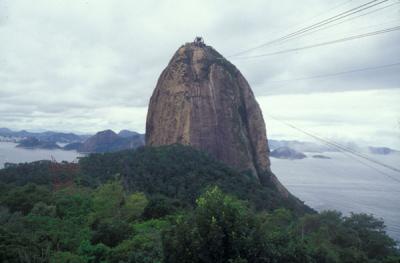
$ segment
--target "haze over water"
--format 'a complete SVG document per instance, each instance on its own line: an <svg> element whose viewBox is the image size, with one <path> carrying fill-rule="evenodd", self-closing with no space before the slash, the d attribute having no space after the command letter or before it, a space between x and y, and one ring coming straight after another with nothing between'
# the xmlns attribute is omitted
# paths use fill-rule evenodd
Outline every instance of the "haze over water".
<svg viewBox="0 0 400 263"><path fill-rule="evenodd" d="M18 144L10 142L0 142L0 168L4 168L4 163L8 162L15 163L26 162L30 162L40 160L51 160L53 156L57 162L66 161L72 162L78 157L83 155L75 151L68 151L57 149L53 150L41 149L27 149L14 147Z"/></svg>

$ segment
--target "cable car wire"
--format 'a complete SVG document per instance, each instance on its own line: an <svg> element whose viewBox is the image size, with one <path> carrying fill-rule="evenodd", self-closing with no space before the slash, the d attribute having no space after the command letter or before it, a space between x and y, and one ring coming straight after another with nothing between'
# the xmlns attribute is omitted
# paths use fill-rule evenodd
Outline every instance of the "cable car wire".
<svg viewBox="0 0 400 263"><path fill-rule="evenodd" d="M383 163L373 159L350 148L343 146L339 144L320 137L295 126L295 125L288 123L270 115L271 114L267 114L268 116L277 121L308 136L330 147L338 150L344 154L350 157L368 167L375 170L384 175L395 181L400 183L400 179L397 178L373 166L372 166L365 162L357 158L358 157L366 160L396 172L400 173L400 169Z"/></svg>
<svg viewBox="0 0 400 263"><path fill-rule="evenodd" d="M354 14L373 7L375 6L383 3L388 1L390 0L384 0L377 3L374 3L378 1L379 0L375 0L371 1L351 9L344 12L342 12L334 16L323 20L319 22L301 29L287 35L278 38L267 42L252 48L247 49L229 56L227 57L235 57L239 55L244 54L257 49L279 42L288 38L291 38L295 36L306 32L319 27L333 22L346 17L350 16Z"/></svg>
<svg viewBox="0 0 400 263"><path fill-rule="evenodd" d="M354 17L351 17L342 21L337 22L339 23L329 24L324 26L320 28L315 28L314 30L306 32L303 34L298 35L291 38L286 39L281 41L278 43L275 44L280 45L289 41L307 36L316 32L337 26L346 22L348 22L355 19L383 10L393 6L396 5L400 4L400 2L396 2L389 5L383 6L383 7L372 10L370 12L364 13ZM398 19L392 21L399 21L399 19ZM371 26L374 27L376 26Z"/></svg>
<svg viewBox="0 0 400 263"><path fill-rule="evenodd" d="M317 75L306 77L290 79L282 80L272 81L269 83L277 83L284 82L299 81L308 80L322 78L326 78L333 77L341 75L351 74L361 72L375 70L400 66L400 61L396 63L388 64L371 67L356 69L345 71L338 72L325 74Z"/></svg>
<svg viewBox="0 0 400 263"><path fill-rule="evenodd" d="M400 30L400 26L395 26L397 27L388 28L376 31L366 33L358 35L351 36L343 38L330 41L323 42L311 45L288 49L283 50L275 52L267 53L256 55L248 56L236 57L233 59L246 59L257 58L276 55L281 54L298 51L306 49L316 48L317 47L334 44L353 40L377 35L391 32L395 31Z"/></svg>

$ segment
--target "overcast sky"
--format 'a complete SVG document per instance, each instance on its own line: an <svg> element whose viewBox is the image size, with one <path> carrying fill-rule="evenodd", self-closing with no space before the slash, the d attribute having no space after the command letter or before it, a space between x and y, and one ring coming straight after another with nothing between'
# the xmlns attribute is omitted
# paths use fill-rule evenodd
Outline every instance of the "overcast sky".
<svg viewBox="0 0 400 263"><path fill-rule="evenodd" d="M296 79L391 64L400 62L400 31L393 32L341 43L266 57L243 59L231 55L277 38L367 2L363 0L346 1L342 0L328 1L316 0L244 1L136 1L66 0L0 0L0 126L14 129L71 131L89 133L110 128L114 130L127 129L144 132L148 102L159 75L179 46L199 35L204 37L206 44L211 45L238 67L250 83L263 110L269 138L313 140L270 117L272 116L323 137L341 140L354 140L375 145L389 145L400 148L400 66L329 77L294 81ZM272 45L241 55L251 56L310 45L375 31L400 25L400 5L398 0L390 0L375 7L384 9L278 45Z"/></svg>

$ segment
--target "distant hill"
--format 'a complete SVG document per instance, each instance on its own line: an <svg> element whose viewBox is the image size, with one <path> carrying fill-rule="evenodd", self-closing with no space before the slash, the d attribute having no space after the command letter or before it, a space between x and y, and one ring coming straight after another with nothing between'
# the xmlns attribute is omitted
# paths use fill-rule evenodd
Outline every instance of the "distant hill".
<svg viewBox="0 0 400 263"><path fill-rule="evenodd" d="M127 138L132 137L134 137L140 135L139 133L132 131L126 130L122 130L117 134L121 137Z"/></svg>
<svg viewBox="0 0 400 263"><path fill-rule="evenodd" d="M78 135L73 133L67 133L57 132L47 131L49 132L44 132L37 135L37 138L43 140L43 141L56 142L64 143L77 142L83 141L87 136Z"/></svg>
<svg viewBox="0 0 400 263"><path fill-rule="evenodd" d="M268 142L269 147L271 151L278 148L283 147L287 147L300 152L312 152L316 153L329 152L334 152L338 151L332 148L325 145L320 144L311 142L298 141L294 140L279 140L269 139Z"/></svg>
<svg viewBox="0 0 400 263"><path fill-rule="evenodd" d="M81 142L76 142L68 144L63 147L64 150L73 150L80 151L80 150L82 147L83 143Z"/></svg>
<svg viewBox="0 0 400 263"><path fill-rule="evenodd" d="M0 141L8 141L21 143L23 140L30 139L22 143L19 147L24 148L32 148L53 149L60 148L66 150L75 150L83 152L94 146L83 146L86 141L97 135L83 135L70 132L57 132L53 131L37 132L31 132L26 130L14 131L3 126L0 130ZM98 151L93 152L105 152L122 150L127 149L133 149L145 144L145 135L134 131L123 129L117 133L113 132L117 137L114 136L116 140L111 144L101 140L96 142ZM312 142L292 140L284 140L268 139L268 144L271 151L281 147L287 147L299 152L306 152L319 154L325 152L338 152L338 150L326 145ZM346 143L340 143L345 147L357 151L369 154L386 155L400 153L400 151L389 147L369 146L360 146L351 141ZM68 144L63 147L59 147L56 143L61 143ZM39 143L32 140L32 138L36 138L39 142ZM106 144L101 147L101 141L102 141Z"/></svg>
<svg viewBox="0 0 400 263"><path fill-rule="evenodd" d="M369 146L371 147L368 147L370 153L375 154L382 155L386 155L394 153L398 152L400 152L393 149L386 147L375 147Z"/></svg>
<svg viewBox="0 0 400 263"><path fill-rule="evenodd" d="M10 129L6 128L0 128L0 134L8 134L12 132Z"/></svg>
<svg viewBox="0 0 400 263"><path fill-rule="evenodd" d="M104 152L112 152L129 149L133 149L144 145L144 135L136 132L124 129L119 132L118 134L111 130L101 131L92 136L90 135L80 135L72 133L56 132L52 131L40 132L30 132L25 130L17 131L13 131L7 128L0 128L0 141L6 141L17 142L19 143L17 147L33 149L33 148L42 149L52 149L75 150L81 152L99 153ZM57 143L66 143L65 147L60 147Z"/></svg>
<svg viewBox="0 0 400 263"><path fill-rule="evenodd" d="M307 157L306 155L302 153L288 147L279 147L271 152L270 155L272 157L283 159L303 159Z"/></svg>
<svg viewBox="0 0 400 263"><path fill-rule="evenodd" d="M280 140L268 139L268 144L271 151L275 149L283 147L287 147L299 152L319 153L328 152L340 152L336 148L323 144L311 142L304 141L290 140ZM400 151L387 147L362 146L350 141L348 142L338 142L342 147L350 150L364 153L384 155L399 153Z"/></svg>
<svg viewBox="0 0 400 263"><path fill-rule="evenodd" d="M122 150L130 149L134 149L140 146L144 146L144 135L134 132L126 130L122 131L118 134L111 130L105 130L99 132L92 136L82 143L72 143L65 146L64 147L65 150L76 150L80 152L95 153L114 152Z"/></svg>

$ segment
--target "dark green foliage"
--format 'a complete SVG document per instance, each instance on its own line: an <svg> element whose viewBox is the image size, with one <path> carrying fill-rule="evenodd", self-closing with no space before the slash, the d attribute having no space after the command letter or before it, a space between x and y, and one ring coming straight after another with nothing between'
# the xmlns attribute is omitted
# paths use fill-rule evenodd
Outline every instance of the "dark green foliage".
<svg viewBox="0 0 400 263"><path fill-rule="evenodd" d="M203 154L188 147L176 145L166 147L150 148L106 154L95 154L81 160L79 167L65 163L57 165L49 162L39 162L19 165L0 170L0 262L36 262L87 263L108 262L112 263L129 262L219 262L223 263L294 262L383 262L390 263L399 262L400 256L393 240L385 234L383 222L366 214L352 214L346 218L337 212L331 211L301 215L308 209L296 205L293 200L282 200L273 189L261 186L250 177L233 170Z"/></svg>
<svg viewBox="0 0 400 263"><path fill-rule="evenodd" d="M30 183L20 187L16 187L9 189L6 193L2 192L0 200L1 200L1 204L7 206L12 213L18 211L25 215L29 213L36 203L40 201L45 203L49 203L51 195L51 193L49 189L43 186L39 186L35 184Z"/></svg>
<svg viewBox="0 0 400 263"><path fill-rule="evenodd" d="M289 238L287 229L295 218L286 210L282 210L287 216L285 227L280 227L282 217L279 212L263 217L257 217L251 209L245 203L223 193L217 188L212 188L197 200L197 207L192 216L179 216L175 218L171 227L164 235L164 246L165 262L280 262L296 262L298 258L300 263L307 255L296 243L296 238Z"/></svg>
<svg viewBox="0 0 400 263"><path fill-rule="evenodd" d="M53 193L53 201L56 208L57 217L67 219L75 222L78 224L83 224L86 222L88 214L92 211L92 203L91 192L89 189L79 188L78 189L66 188L66 189Z"/></svg>
<svg viewBox="0 0 400 263"><path fill-rule="evenodd" d="M107 222L96 222L90 226L93 230L93 235L90 241L94 244L102 243L110 247L114 247L115 246L125 239L129 237L130 233L129 229L129 225L127 222L121 221L117 219L113 219Z"/></svg>
<svg viewBox="0 0 400 263"><path fill-rule="evenodd" d="M193 206L197 197L210 185L216 185L226 192L231 193L240 198L248 200L257 210L268 209L272 210L283 206L295 210L300 214L311 210L305 206L299 205L293 196L288 199L281 198L275 189L261 186L252 176L238 172L219 162L204 153L187 146L178 145L156 147L143 147L133 151L125 151L116 153L92 154L87 158L83 158L80 162L82 172L103 182L119 176L124 179L124 184L128 191L136 191L143 192L149 195L162 195L169 198L177 199Z"/></svg>
<svg viewBox="0 0 400 263"><path fill-rule="evenodd" d="M165 197L161 195L155 195L150 198L148 205L145 208L143 214L143 219L160 218L167 216L165 215L173 214L179 211L183 210L189 207L184 203L182 202L177 199L173 199Z"/></svg>
<svg viewBox="0 0 400 263"><path fill-rule="evenodd" d="M125 189L131 192L143 192L149 195L158 195L177 200L187 205L193 206L197 197L210 185L217 185L224 191L233 194L239 198L249 200L250 204L258 210L267 209L272 210L283 206L289 209L294 210L300 214L312 211L307 207L302 205L293 196L288 199L282 198L273 187L262 187L252 176L245 173L240 173L217 161L206 154L187 146L177 145L156 147L143 147L136 150L123 151L114 153L92 154L80 160L79 165L65 163L57 164L47 161L41 161L28 164L23 164L0 170L0 182L21 185L32 183L40 185L47 185L55 189L60 185L73 182L81 186L94 188L112 179L121 178L124 182Z"/></svg>
<svg viewBox="0 0 400 263"><path fill-rule="evenodd" d="M251 247L251 242L254 226L254 221L246 207L239 201L223 194L218 188L214 187L197 200L197 208L193 216L183 219L178 217L176 221L176 228L164 235L166 245L177 242L176 246L170 247L166 247L165 252L165 262L177 262L179 258L183 262L226 262L240 258L249 250L245 249ZM183 233L182 229L186 230ZM183 234L185 236L178 236ZM176 247L178 250L173 249ZM184 241L184 243L178 243Z"/></svg>
<svg viewBox="0 0 400 263"><path fill-rule="evenodd" d="M264 213L256 214L242 202L224 194L217 188L213 188L198 199L198 205L193 214L183 216L179 215L174 218L170 228L164 232L164 248L165 262L283 262L396 262L393 260L400 260L399 252L395 250L395 243L382 232L382 221L363 214L354 214L348 217L343 217L339 212L329 211L297 218L290 211L283 209L276 210L272 213ZM364 237L373 235L374 239ZM363 242L370 246L362 246Z"/></svg>
<svg viewBox="0 0 400 263"><path fill-rule="evenodd" d="M393 248L395 244L393 240L387 236L384 230L385 227L383 221L379 220L375 218L371 215L363 214L351 214L351 216L347 217L344 222L344 226L352 229L355 231L358 238L359 245L362 250L368 251L367 256L371 258L382 259L387 255L393 253Z"/></svg>
<svg viewBox="0 0 400 263"><path fill-rule="evenodd" d="M77 164L65 162L57 163L49 161L44 160L30 163L22 163L15 165L13 165L3 169L0 169L0 183L11 184L22 186L29 183L33 183L39 185L45 185L53 187L57 184L65 183L73 180L77 180L82 176L79 172L79 168Z"/></svg>
<svg viewBox="0 0 400 263"><path fill-rule="evenodd" d="M8 184L11 183L18 185L24 185L28 183L34 183L39 185L43 185L48 184L51 180L51 175L49 169L51 162L49 161L39 161L35 162L29 163L24 163L13 166L0 170L0 182Z"/></svg>
<svg viewBox="0 0 400 263"><path fill-rule="evenodd" d="M70 253L71 252L57 252L53 254L50 259L50 263L86 263L87 261L84 257Z"/></svg>

